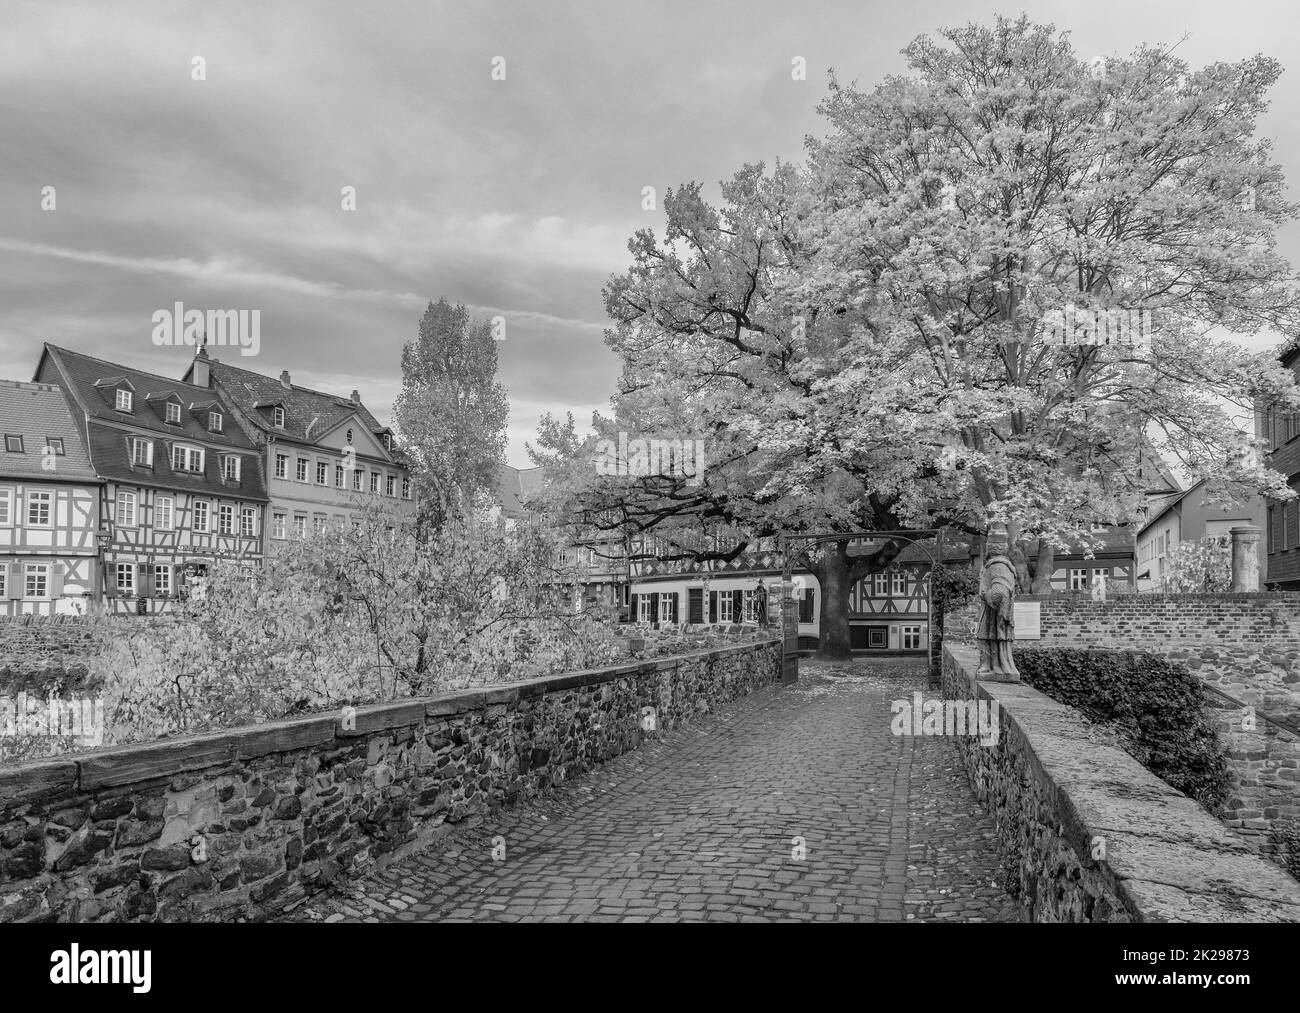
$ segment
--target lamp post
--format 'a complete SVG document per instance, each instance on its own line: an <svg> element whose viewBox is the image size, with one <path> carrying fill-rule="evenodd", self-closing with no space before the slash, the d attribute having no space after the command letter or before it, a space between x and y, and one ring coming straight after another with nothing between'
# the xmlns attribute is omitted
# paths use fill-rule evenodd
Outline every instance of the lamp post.
<svg viewBox="0 0 1300 1013"><path fill-rule="evenodd" d="M97 594L98 602L102 604L106 596L106 584L107 550L112 538L112 529L105 523L96 533L97 559L99 570L98 589Z"/></svg>

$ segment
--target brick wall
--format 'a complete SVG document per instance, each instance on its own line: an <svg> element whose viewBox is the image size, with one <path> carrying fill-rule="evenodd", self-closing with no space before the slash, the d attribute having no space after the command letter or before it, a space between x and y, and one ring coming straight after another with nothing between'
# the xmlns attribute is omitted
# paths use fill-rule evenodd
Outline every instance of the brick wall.
<svg viewBox="0 0 1300 1013"><path fill-rule="evenodd" d="M1007 885L1035 922L1105 922L1162 921L1206 923L1252 921L1300 922L1300 885L1189 799L1155 776L1119 748L1097 742L1089 723L1076 711L1023 684L979 682L974 676L978 656L972 647L948 644L941 659L944 698L985 701L995 716L998 733L991 741L958 735L955 740L977 795L995 822Z"/></svg>
<svg viewBox="0 0 1300 1013"><path fill-rule="evenodd" d="M512 685L358 708L353 715L322 715L0 768L0 921L223 920L264 917L337 879L417 849L449 824L527 798L632 748L659 729L668 729L780 678L780 642L772 640L677 657L550 677ZM646 727L646 707L654 708L654 729Z"/></svg>

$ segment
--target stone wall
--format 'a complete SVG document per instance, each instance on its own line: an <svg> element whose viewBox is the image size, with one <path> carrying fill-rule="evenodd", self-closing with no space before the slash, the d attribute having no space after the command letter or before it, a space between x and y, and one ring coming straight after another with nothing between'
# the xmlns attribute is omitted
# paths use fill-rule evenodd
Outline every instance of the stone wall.
<svg viewBox="0 0 1300 1013"><path fill-rule="evenodd" d="M967 736L956 739L975 791L995 821L1008 886L1036 922L1237 922L1241 921L1300 922L1300 885L1190 800L1153 775L1121 749L1095 741L1083 716L1024 684L978 682L974 676L978 656L971 647L949 644L944 650L942 680L945 699L981 700L996 704L999 734L992 746Z"/></svg>
<svg viewBox="0 0 1300 1013"><path fill-rule="evenodd" d="M1106 602L1093 602L1088 595L1031 596L1019 599L1041 602L1041 641L1024 641L1025 645L1146 651L1184 665L1210 687L1233 699L1211 694L1213 714L1222 748L1234 771L1235 788L1222 813L1223 820L1264 853L1286 863L1275 829L1300 818L1300 736L1284 726L1300 729L1300 593L1223 593L1219 594L1144 594L1117 596ZM953 629L948 641L970 643L974 609L970 607L950 619ZM1240 706L1234 701L1254 709L1254 719Z"/></svg>
<svg viewBox="0 0 1300 1013"><path fill-rule="evenodd" d="M0 768L0 921L222 920L263 918L337 879L417 849L448 825L530 797L632 748L659 729L669 729L780 678L780 641L765 641L679 657L556 676L511 685L358 708L351 714L328 714Z"/></svg>
<svg viewBox="0 0 1300 1013"><path fill-rule="evenodd" d="M77 681L85 678L92 645L85 618L75 616L29 616L0 616L0 695L12 695L20 691L41 693L50 680Z"/></svg>

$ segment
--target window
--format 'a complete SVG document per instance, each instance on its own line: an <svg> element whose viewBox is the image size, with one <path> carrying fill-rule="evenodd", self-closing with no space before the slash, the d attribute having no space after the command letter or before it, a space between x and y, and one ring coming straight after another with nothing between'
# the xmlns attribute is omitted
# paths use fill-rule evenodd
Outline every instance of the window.
<svg viewBox="0 0 1300 1013"><path fill-rule="evenodd" d="M199 473L204 471L204 452L202 448L180 445L173 445L172 450L172 467L174 471L185 471Z"/></svg>
<svg viewBox="0 0 1300 1013"><path fill-rule="evenodd" d="M13 523L13 510L12 508L14 493L13 489L0 489L0 526L11 526ZM0 571L4 568L0 566Z"/></svg>
<svg viewBox="0 0 1300 1013"><path fill-rule="evenodd" d="M6 590L7 566L0 566L0 599L3 599L7 597Z"/></svg>
<svg viewBox="0 0 1300 1013"><path fill-rule="evenodd" d="M646 593L638 597L638 610L637 621L648 624L651 620L652 610L652 597Z"/></svg>
<svg viewBox="0 0 1300 1013"><path fill-rule="evenodd" d="M1087 590L1088 573L1087 569L1081 568L1071 568L1069 571L1069 582L1068 586L1070 590Z"/></svg>
<svg viewBox="0 0 1300 1013"><path fill-rule="evenodd" d="M33 491L29 490L27 494L27 522L28 526L45 527L50 527L53 493L45 491Z"/></svg>
<svg viewBox="0 0 1300 1013"><path fill-rule="evenodd" d="M300 482L307 482L308 478L308 459L304 458L298 458L296 466L296 480Z"/></svg>
<svg viewBox="0 0 1300 1013"><path fill-rule="evenodd" d="M286 420L286 416L285 409L280 406L273 407L273 423L276 428L284 428Z"/></svg>
<svg viewBox="0 0 1300 1013"><path fill-rule="evenodd" d="M210 505L207 501L201 500L196 500L193 505L193 531L205 533L210 531Z"/></svg>
<svg viewBox="0 0 1300 1013"><path fill-rule="evenodd" d="M116 583L119 594L128 595L133 595L135 591L135 563L116 563L115 568Z"/></svg>
<svg viewBox="0 0 1300 1013"><path fill-rule="evenodd" d="M214 432L223 432L223 415L219 412L209 412L208 417L208 430Z"/></svg>
<svg viewBox="0 0 1300 1013"><path fill-rule="evenodd" d="M316 465L316 483L323 486L328 484L328 463L319 460Z"/></svg>
<svg viewBox="0 0 1300 1013"><path fill-rule="evenodd" d="M1094 568L1092 571L1092 578L1095 579L1099 574L1109 583L1111 576L1109 568Z"/></svg>
<svg viewBox="0 0 1300 1013"><path fill-rule="evenodd" d="M919 626L901 626L902 649L907 650L917 650L921 648L921 632L922 628Z"/></svg>
<svg viewBox="0 0 1300 1013"><path fill-rule="evenodd" d="M169 496L157 496L155 500L154 515L155 527L160 530L171 530L173 526L174 504L173 498Z"/></svg>
<svg viewBox="0 0 1300 1013"><path fill-rule="evenodd" d="M241 465L241 458L235 455L227 455L222 458L222 476L224 480L236 482L240 481Z"/></svg>
<svg viewBox="0 0 1300 1013"><path fill-rule="evenodd" d="M747 622L752 621L756 621L757 617L755 613L755 591L747 590L743 593L742 616L742 620Z"/></svg>
<svg viewBox="0 0 1300 1013"><path fill-rule="evenodd" d="M256 535L256 510L252 507L242 507L241 514L240 535L247 537L252 537Z"/></svg>
<svg viewBox="0 0 1300 1013"><path fill-rule="evenodd" d="M895 571L891 576L891 595L896 596L901 596L906 594L906 574L901 571Z"/></svg>
<svg viewBox="0 0 1300 1013"><path fill-rule="evenodd" d="M30 563L25 565L25 576L24 597L29 599L40 598L47 598L49 590L49 564L34 564Z"/></svg>
<svg viewBox="0 0 1300 1013"><path fill-rule="evenodd" d="M376 472L370 472L370 492L373 494L377 494L379 489L379 481L380 475Z"/></svg>
<svg viewBox="0 0 1300 1013"><path fill-rule="evenodd" d="M181 406L174 402L168 402L165 406L165 423L178 426L181 422Z"/></svg>
<svg viewBox="0 0 1300 1013"><path fill-rule="evenodd" d="M346 432L346 441L350 446L353 442L353 431L350 427Z"/></svg>
<svg viewBox="0 0 1300 1013"><path fill-rule="evenodd" d="M675 609L676 610L677 595L673 593L661 593L659 597L659 619L660 623L671 623L676 621Z"/></svg>
<svg viewBox="0 0 1300 1013"><path fill-rule="evenodd" d="M872 595L876 597L884 597L887 592L887 583L888 575L884 573L875 573L873 577Z"/></svg>
<svg viewBox="0 0 1300 1013"><path fill-rule="evenodd" d="M133 395L131 391L119 387L116 391L115 407L117 411L132 412Z"/></svg>
<svg viewBox="0 0 1300 1013"><path fill-rule="evenodd" d="M353 490L359 492L363 490L363 471L358 468L353 470Z"/></svg>
<svg viewBox="0 0 1300 1013"><path fill-rule="evenodd" d="M132 436L130 443L131 465L136 466L152 466L153 445L151 440Z"/></svg>
<svg viewBox="0 0 1300 1013"><path fill-rule="evenodd" d="M166 565L158 565L153 568L154 578L154 592L156 596L170 596L172 592L172 583L171 579L172 573L171 567Z"/></svg>
<svg viewBox="0 0 1300 1013"><path fill-rule="evenodd" d="M5 448L8 453L25 453L24 448L23 437L20 435L5 434Z"/></svg>
<svg viewBox="0 0 1300 1013"><path fill-rule="evenodd" d="M116 524L120 527L136 527L136 512L137 496L135 491L119 490L117 495L116 510Z"/></svg>
<svg viewBox="0 0 1300 1013"><path fill-rule="evenodd" d="M336 488L344 488L345 483L344 474L344 468L340 465L335 465L335 479L334 483Z"/></svg>
<svg viewBox="0 0 1300 1013"><path fill-rule="evenodd" d="M402 490L401 494L403 499L410 499L411 495L410 486L410 481L409 477L403 477L402 482Z"/></svg>
<svg viewBox="0 0 1300 1013"><path fill-rule="evenodd" d="M306 537L306 532L307 518L305 514L295 514L294 519L294 531L297 536L302 537Z"/></svg>
<svg viewBox="0 0 1300 1013"><path fill-rule="evenodd" d="M312 527L313 535L318 536L322 535L326 532L327 526L327 517L323 514L316 514L313 518L313 523Z"/></svg>
<svg viewBox="0 0 1300 1013"><path fill-rule="evenodd" d="M386 476L385 494L390 497L396 496L396 478L392 475Z"/></svg>
<svg viewBox="0 0 1300 1013"><path fill-rule="evenodd" d="M734 596L731 591L726 591L718 593L718 622L733 622L733 612Z"/></svg>
<svg viewBox="0 0 1300 1013"><path fill-rule="evenodd" d="M275 512L273 515L272 534L271 535L273 539L282 539L286 538L287 516L284 512Z"/></svg>
<svg viewBox="0 0 1300 1013"><path fill-rule="evenodd" d="M219 508L219 533L225 535L234 534L234 506L227 504L222 504Z"/></svg>
<svg viewBox="0 0 1300 1013"><path fill-rule="evenodd" d="M288 456L284 454L277 454L275 461L275 477L279 479L287 478Z"/></svg>
<svg viewBox="0 0 1300 1013"><path fill-rule="evenodd" d="M55 437L47 437L46 444L46 452L58 456L65 456L64 439Z"/></svg>

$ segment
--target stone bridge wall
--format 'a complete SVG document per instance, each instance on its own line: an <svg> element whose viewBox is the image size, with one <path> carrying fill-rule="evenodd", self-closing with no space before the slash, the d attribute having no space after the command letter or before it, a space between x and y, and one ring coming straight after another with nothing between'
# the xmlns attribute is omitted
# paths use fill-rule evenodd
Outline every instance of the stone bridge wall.
<svg viewBox="0 0 1300 1013"><path fill-rule="evenodd" d="M1223 819L1261 851L1283 861L1274 832L1276 825L1300 819L1300 736L1263 719L1265 715L1300 729L1300 593L1222 593L1218 594L1131 594L1111 597L1107 602L1093 602L1088 595L1061 594L1020 598L1041 603L1041 641L1023 641L1026 646L1089 648L1146 651L1184 665L1211 687L1255 709L1254 730L1250 730L1242 708L1211 693L1210 704L1222 747L1233 769L1236 785L1222 815ZM949 643L970 643L974 606L950 617Z"/></svg>
<svg viewBox="0 0 1300 1013"><path fill-rule="evenodd" d="M1300 922L1300 885L1192 801L1152 774L1121 749L1094 741L1087 721L1076 711L1023 684L979 682L973 677L978 658L973 648L950 644L944 649L942 679L946 699L974 699L997 705L998 740L992 745L970 736L956 739L976 793L995 820L1008 888L1022 900L1034 922L1109 922L1142 921L1210 922L1267 921Z"/></svg>
<svg viewBox="0 0 1300 1013"><path fill-rule="evenodd" d="M334 713L0 768L0 921L221 920L264 917L338 878L416 850L446 825L527 798L639 745L643 738L780 679L780 641L768 641L483 689L357 708L354 721ZM643 708L654 708L652 729Z"/></svg>

